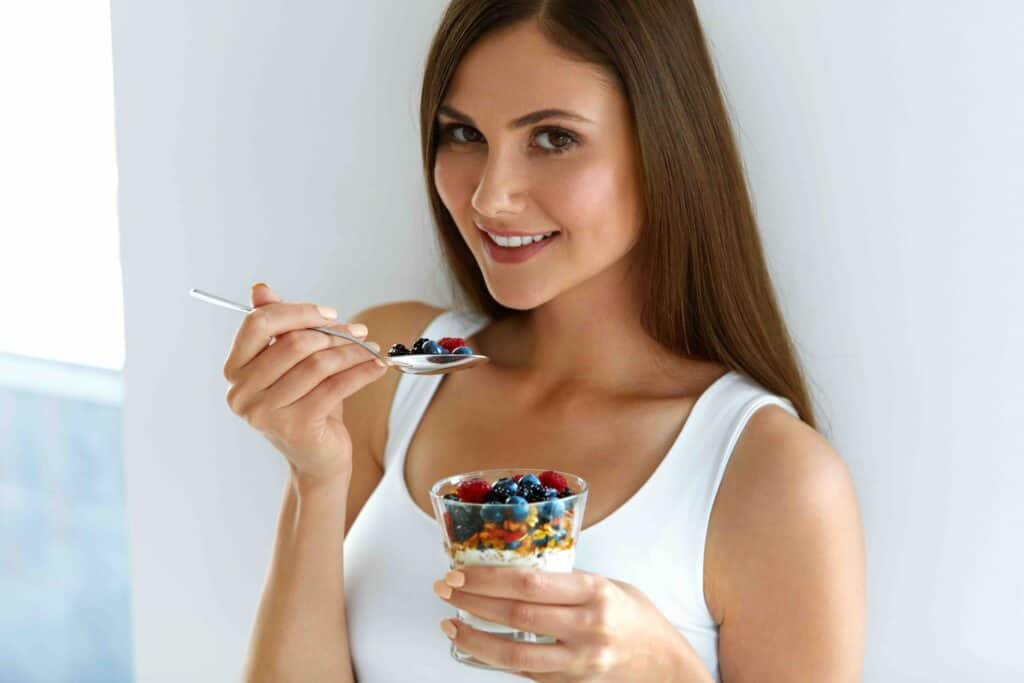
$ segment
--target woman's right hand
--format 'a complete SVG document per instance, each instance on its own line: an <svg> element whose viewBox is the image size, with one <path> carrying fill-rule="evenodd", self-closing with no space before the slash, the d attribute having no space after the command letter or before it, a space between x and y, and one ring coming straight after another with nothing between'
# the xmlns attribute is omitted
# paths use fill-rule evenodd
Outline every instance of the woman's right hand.
<svg viewBox="0 0 1024 683"><path fill-rule="evenodd" d="M310 329L314 327L328 327L365 339L367 331L362 325L331 324L333 320L322 315L314 303L283 303L267 285L256 285L251 292L253 311L249 312L239 328L223 369L224 376L231 384L227 394L227 403L232 411L261 433L287 458L294 475L310 482L351 475L352 445L349 433L342 419L342 401L386 373L386 367L360 346L347 340Z"/></svg>

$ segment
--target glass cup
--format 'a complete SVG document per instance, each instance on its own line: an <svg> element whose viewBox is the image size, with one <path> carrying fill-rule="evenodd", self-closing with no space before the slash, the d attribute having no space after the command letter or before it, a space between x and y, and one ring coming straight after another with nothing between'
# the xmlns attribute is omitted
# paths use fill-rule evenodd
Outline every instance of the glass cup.
<svg viewBox="0 0 1024 683"><path fill-rule="evenodd" d="M531 501L525 499L501 502L470 503L443 497L455 493L460 483L474 479L483 479L493 486L499 479L531 474L538 478L545 470L537 468L504 468L472 471L441 479L430 488L430 497L451 569L467 565L478 565L534 568L540 571L571 572L574 564L575 548L582 522L588 489L586 481L574 474L553 470L565 478L569 492L559 491L557 497ZM484 620L462 609L457 609L456 619L477 629L513 640L541 644L554 644L557 639L544 635L521 631L505 625ZM450 655L461 663L492 670L507 670L479 660L457 648L453 641ZM529 493L529 486L525 492L516 483L514 495ZM541 484L541 492L548 488Z"/></svg>

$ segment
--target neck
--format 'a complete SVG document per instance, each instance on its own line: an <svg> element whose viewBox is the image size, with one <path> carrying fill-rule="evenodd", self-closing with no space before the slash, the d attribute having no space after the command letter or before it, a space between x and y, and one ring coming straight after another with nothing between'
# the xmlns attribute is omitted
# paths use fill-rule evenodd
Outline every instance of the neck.
<svg viewBox="0 0 1024 683"><path fill-rule="evenodd" d="M514 372L540 396L551 396L562 390L581 390L604 394L617 394L657 387L666 380L679 381L666 375L666 371L678 368L682 360L648 336L641 326L639 288L629 279L625 266L613 267L538 307L514 316L493 346L504 350L496 360L508 370Z"/></svg>

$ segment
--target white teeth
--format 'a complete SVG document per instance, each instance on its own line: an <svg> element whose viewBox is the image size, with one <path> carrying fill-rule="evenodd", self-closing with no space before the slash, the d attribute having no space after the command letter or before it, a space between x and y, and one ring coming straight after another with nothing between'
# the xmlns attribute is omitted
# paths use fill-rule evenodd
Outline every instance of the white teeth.
<svg viewBox="0 0 1024 683"><path fill-rule="evenodd" d="M496 235L488 232L487 235L497 244L504 247L515 248L528 245L554 235L554 231L539 235L527 236L514 236L508 237Z"/></svg>

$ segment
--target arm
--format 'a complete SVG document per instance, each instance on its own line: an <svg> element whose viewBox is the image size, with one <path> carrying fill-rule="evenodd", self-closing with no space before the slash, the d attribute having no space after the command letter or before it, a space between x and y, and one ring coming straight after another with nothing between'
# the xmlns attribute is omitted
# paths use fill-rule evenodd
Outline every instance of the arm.
<svg viewBox="0 0 1024 683"><path fill-rule="evenodd" d="M776 406L767 406L755 412L737 445L716 500L709 526L705 564L705 595L719 628L719 656L722 679L730 683L787 681L848 682L861 680L865 611L863 532L855 493L847 467L821 435Z"/></svg>
<svg viewBox="0 0 1024 683"><path fill-rule="evenodd" d="M383 453L387 435L387 418L398 380L398 372L390 372L346 399L335 415L344 421L352 440L351 468L331 481L312 483L292 475L288 480L280 514L271 565L253 628L245 670L246 683L305 681L352 683L355 679L351 658L345 607L343 542L355 519L383 476ZM417 302L399 302L370 308L357 314L350 322L363 322L369 329L369 339L377 340L384 349L393 341L407 339L421 330L440 310Z"/></svg>
<svg viewBox="0 0 1024 683"><path fill-rule="evenodd" d="M351 664L344 600L343 573L343 545L349 479L308 484L290 476L286 489L277 531L272 562L256 618L245 670L245 681L253 683L265 681L333 681L352 683L355 679Z"/></svg>

